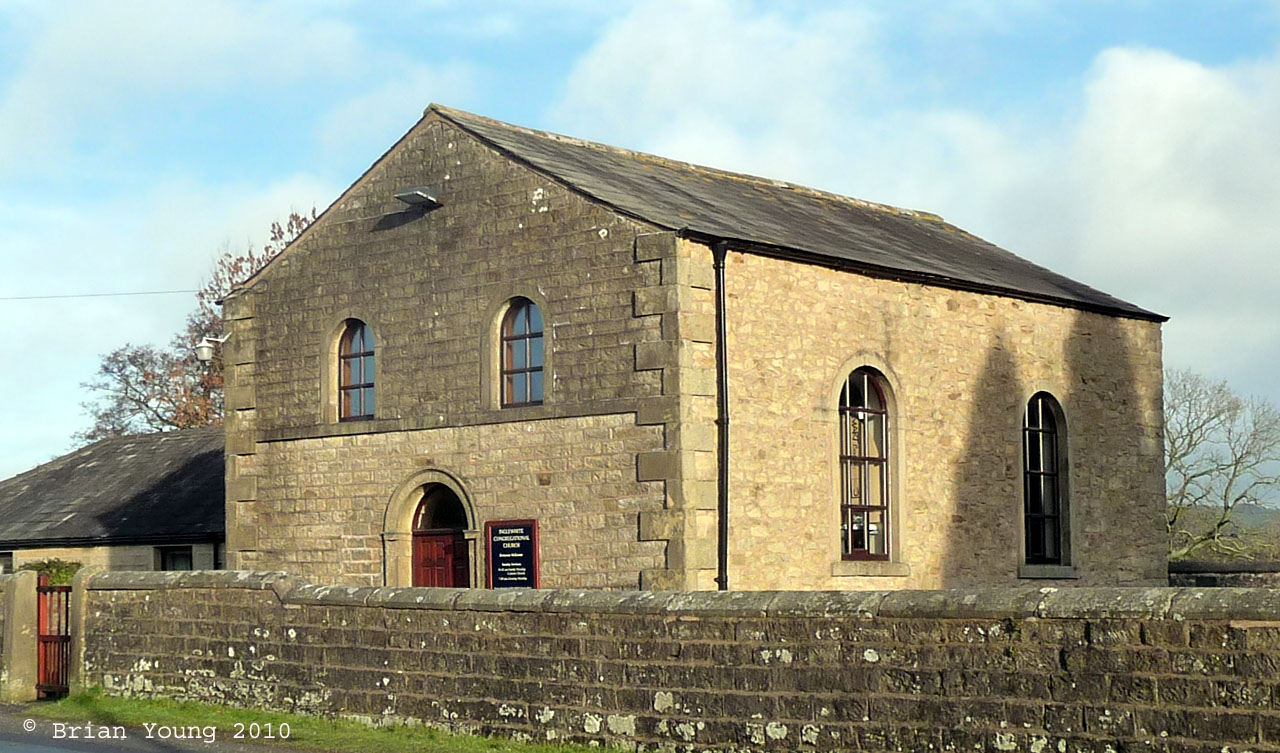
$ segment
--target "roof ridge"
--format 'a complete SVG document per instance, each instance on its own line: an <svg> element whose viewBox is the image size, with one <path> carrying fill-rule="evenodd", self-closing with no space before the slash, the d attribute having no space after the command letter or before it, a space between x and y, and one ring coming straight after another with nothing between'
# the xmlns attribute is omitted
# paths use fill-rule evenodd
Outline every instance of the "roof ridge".
<svg viewBox="0 0 1280 753"><path fill-rule="evenodd" d="M434 111L465 129L465 123L459 123L458 119L472 119L513 131L562 143L650 161L670 167L677 167L751 184L781 188L820 198L845 202L863 208L947 224L945 219L936 213L871 201L787 181L723 169L665 157L651 153L620 147L545 130L534 129L432 102L423 113Z"/></svg>
<svg viewBox="0 0 1280 753"><path fill-rule="evenodd" d="M189 439L194 441L200 435L213 434L215 429L223 429L222 425L212 425L115 436L97 439L87 444L72 449L62 455L56 456L6 478L0 479L0 484L6 484L60 462L70 462L72 458L83 453L91 453L102 447L125 441L156 441L178 439Z"/></svg>
<svg viewBox="0 0 1280 753"><path fill-rule="evenodd" d="M106 437L94 443L121 441L161 441L192 438L205 434L210 434L224 429L222 424L209 425L180 428L175 428L131 434L127 434L111 437Z"/></svg>

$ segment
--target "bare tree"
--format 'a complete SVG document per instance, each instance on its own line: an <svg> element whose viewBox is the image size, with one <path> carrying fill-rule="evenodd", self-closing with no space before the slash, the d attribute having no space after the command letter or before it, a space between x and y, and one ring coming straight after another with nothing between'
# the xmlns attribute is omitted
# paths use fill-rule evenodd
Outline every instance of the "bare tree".
<svg viewBox="0 0 1280 753"><path fill-rule="evenodd" d="M1261 398L1241 398L1226 384L1186 370L1167 372L1165 379L1165 446L1168 507L1166 518L1171 560L1184 559L1198 552L1236 558L1251 558L1256 554L1248 533L1233 521L1233 514L1240 505L1262 503L1280 487L1280 409Z"/></svg>
<svg viewBox="0 0 1280 753"><path fill-rule="evenodd" d="M196 309L189 315L185 326L165 348L127 344L103 356L94 380L82 384L95 398L83 405L94 423L74 436L78 445L109 437L221 424L223 415L223 373L219 352L209 364L197 361L193 348L203 337L216 337L223 329L219 302L236 286L261 270L318 217L314 207L309 214L292 213L284 224L273 223L268 242L258 252L251 247L241 255L226 249L215 261L212 270L196 294Z"/></svg>
<svg viewBox="0 0 1280 753"><path fill-rule="evenodd" d="M221 392L215 387L207 366L174 348L162 349L147 345L127 344L103 356L94 380L81 385L97 395L97 401L84 405L94 421L91 427L74 435L82 444L109 437L215 424L221 420Z"/></svg>

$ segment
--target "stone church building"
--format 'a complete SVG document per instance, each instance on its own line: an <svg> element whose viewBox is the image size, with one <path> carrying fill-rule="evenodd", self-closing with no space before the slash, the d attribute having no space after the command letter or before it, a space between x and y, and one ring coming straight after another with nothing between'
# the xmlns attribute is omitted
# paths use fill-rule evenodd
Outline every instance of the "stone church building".
<svg viewBox="0 0 1280 753"><path fill-rule="evenodd" d="M1156 584L1164 582L1160 316L1030 263L930 215L536 131L435 105L282 254L225 300L227 553L230 568L286 569L320 581L356 584L683 589L899 589L989 585Z"/></svg>

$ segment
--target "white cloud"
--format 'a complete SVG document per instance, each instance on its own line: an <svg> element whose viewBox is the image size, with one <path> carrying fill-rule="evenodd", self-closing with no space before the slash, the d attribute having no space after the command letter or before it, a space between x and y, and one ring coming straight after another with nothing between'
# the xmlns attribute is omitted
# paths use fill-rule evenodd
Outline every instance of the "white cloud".
<svg viewBox="0 0 1280 753"><path fill-rule="evenodd" d="M1228 378L1245 391L1266 391L1280 403L1274 376L1280 357L1280 138L1280 60L1214 68L1155 49L1117 48L1100 53L1060 113L1029 113L1025 122L1000 121L976 111L922 107L911 95L913 80L871 39L897 20L857 13L782 17L733 0L713 0L694 4L645 3L611 25L579 60L551 117L562 130L697 162L792 180L865 198L930 210L1041 264L1174 318L1165 330L1166 362ZM1050 5L1027 1L1022 13L1054 12Z"/></svg>
<svg viewBox="0 0 1280 753"><path fill-rule="evenodd" d="M1245 66L1212 68L1159 51L1116 48L1100 55L1087 84L1084 116L1075 129L1070 158L1071 195L1086 228L1078 250L1081 266L1096 278L1110 277L1121 290L1143 291L1149 305L1175 317L1167 329L1168 361L1237 380L1252 390L1270 384L1273 397L1280 397L1271 375L1280 364L1280 187L1280 63L1273 59Z"/></svg>
<svg viewBox="0 0 1280 753"><path fill-rule="evenodd" d="M295 0L216 0L196 6L149 0L122 3L88 0L73 9L37 4L3 11L20 29L19 42L4 55L10 66L0 83L0 295L189 289L197 287L218 252L264 243L270 222L329 203L354 175L334 174L336 162L373 160L439 92L461 99L473 81L464 64L426 63L378 43L369 30L343 19L359 10ZM100 354L126 342L166 344L193 305L193 295L0 302L11 328L7 346L25 355L23 369L0 372L0 392L26 397L0 405L0 426L25 428L0 439L0 477L42 461L66 447L72 433L87 423L77 403L87 395L77 385L91 377ZM239 119L290 128L293 149L314 168L263 180L257 145L244 143L239 164L208 156L202 137L243 127ZM28 442L36 425L49 441Z"/></svg>
<svg viewBox="0 0 1280 753"><path fill-rule="evenodd" d="M345 154L368 154L370 162L386 149L420 117L427 105L434 101L448 105L466 98L475 87L475 74L469 65L459 64L430 67L408 61L388 67L395 75L376 86L335 106L323 118L319 127L319 139L323 148Z"/></svg>
<svg viewBox="0 0 1280 753"><path fill-rule="evenodd" d="M470 0L405 0L392 6L396 17L419 23L430 24L434 32L456 39L494 41L542 36L560 31L593 28L603 19L626 10L635 0L611 0L607 3L596 0L542 0L536 4L523 0L492 0L482 5Z"/></svg>
<svg viewBox="0 0 1280 753"><path fill-rule="evenodd" d="M197 288L216 255L227 247L236 252L265 243L271 222L285 218L291 210L306 212L315 202L322 208L342 187L308 175L295 175L262 187L201 184L191 181L172 181L125 200L82 206L73 210L7 203L0 211L0 225L6 228L0 264L0 297L29 294L119 292ZM158 296L67 299L31 301L0 301L0 313L6 320L6 348L23 355L20 368L0 370L0 392L11 397L0 405L0 425L9 429L0 454L0 479L44 461L69 448L71 435L89 423L76 401L88 397L78 385L91 379L100 355L128 342L166 344L195 305L193 294Z"/></svg>
<svg viewBox="0 0 1280 753"><path fill-rule="evenodd" d="M337 75L361 55L359 45L350 27L309 12L306 5L289 2L255 4L237 0L217 0L196 6L155 0L137 0L128 4L98 0L80 4L70 13L60 6L46 6L43 17L23 19L37 36L29 41L19 70L0 94L0 167L32 166L58 157L67 140L143 102L194 94L243 96L256 92L285 93L292 84L319 75Z"/></svg>
<svg viewBox="0 0 1280 753"><path fill-rule="evenodd" d="M879 81L878 57L870 52L875 17L855 8L820 9L792 18L776 12L756 12L746 0L702 0L695 2L652 0L635 5L629 13L607 26L593 47L574 65L564 93L550 113L555 124L578 135L607 134L615 141L640 144L674 157L756 165L787 161L801 156L802 149L765 149L766 160L759 159L761 144L785 144L782 133L809 134L817 141Z"/></svg>

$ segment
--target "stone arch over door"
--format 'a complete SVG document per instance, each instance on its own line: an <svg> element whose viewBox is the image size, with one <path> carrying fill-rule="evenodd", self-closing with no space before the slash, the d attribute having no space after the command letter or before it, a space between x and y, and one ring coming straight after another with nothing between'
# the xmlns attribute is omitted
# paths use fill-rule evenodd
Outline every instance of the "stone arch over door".
<svg viewBox="0 0 1280 753"><path fill-rule="evenodd" d="M482 582L483 564L478 543L479 522L470 498L457 478L441 470L431 469L417 472L403 481L392 495L386 510L382 535L383 543L384 585L396 587L413 587L414 533L418 515L426 502L428 511L433 503L456 500L461 520L446 520L450 529L459 530L465 543L468 565L468 581L473 586Z"/></svg>

